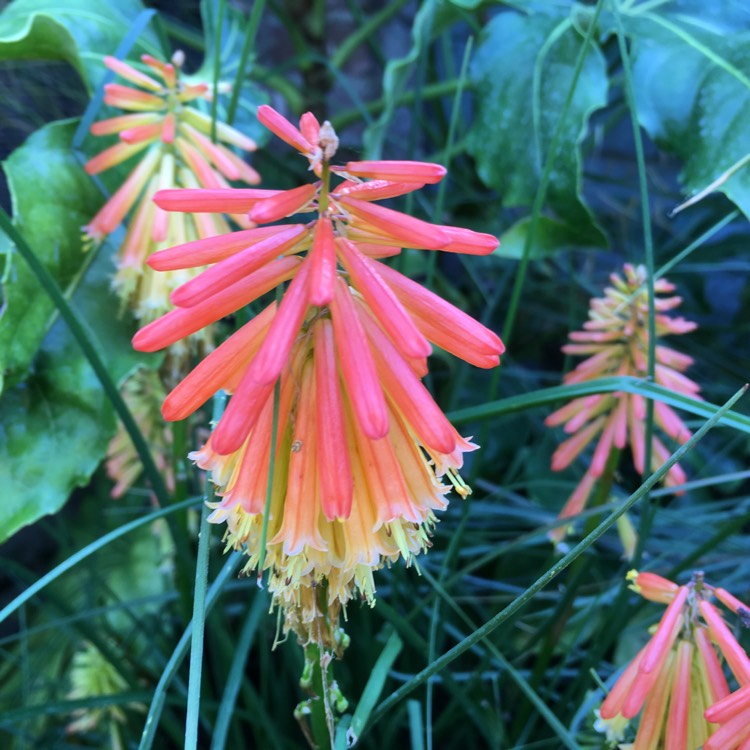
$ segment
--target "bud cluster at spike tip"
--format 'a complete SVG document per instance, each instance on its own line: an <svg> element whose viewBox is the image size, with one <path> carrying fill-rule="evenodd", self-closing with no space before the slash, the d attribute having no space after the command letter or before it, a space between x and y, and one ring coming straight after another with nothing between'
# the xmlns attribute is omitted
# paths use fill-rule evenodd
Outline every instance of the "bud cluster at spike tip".
<svg viewBox="0 0 750 750"><path fill-rule="evenodd" d="M328 608L341 607L358 591L371 602L375 591L371 571L402 556L408 561L429 545L429 532L451 483L463 496L470 491L458 475L464 453L477 447L457 434L422 383L432 343L484 369L496 366L505 347L494 333L457 308L380 262L407 247L486 255L498 246L496 237L454 227L436 226L372 202L407 193L440 180L446 172L440 165L400 161L350 162L340 167L329 164L339 140L327 122L321 126L310 112L302 116L299 129L269 107L261 106L258 119L307 158L315 181L287 191L249 189L169 190L156 193L155 202L163 210L188 212L243 211L259 225L292 216L291 222L191 242L154 254L148 263L159 270L211 266L171 294L176 308L135 335L134 346L143 351L159 350L254 301L284 282L290 282L279 303L272 302L201 362L166 398L162 411L167 420L184 419L222 389L234 394L206 445L191 457L210 472L221 496L211 520L228 522L228 546L245 547L253 570L264 557L275 599L299 621L315 621L316 612L301 613L307 588L327 579ZM279 387L277 438L266 551L260 549L273 424L274 388Z"/></svg>
<svg viewBox="0 0 750 750"><path fill-rule="evenodd" d="M630 446L635 469L642 474L658 470L670 456L670 451L657 435L652 435L650 468L645 467L646 401L643 396L625 392L613 392L577 398L547 417L546 426L564 425L564 431L571 436L558 447L552 458L552 470L564 470L598 437L588 469L561 511L560 518L575 516L583 510L598 480L604 472L612 452ZM647 275L645 267L625 264L624 277L614 272L610 277L612 286L605 289L604 297L591 300L589 319L580 331L572 332L562 352L572 355L590 355L563 378L568 385L616 376L647 377L649 344ZM682 373L693 363L689 357L657 342L655 349L655 383L694 398L699 398L699 386ZM663 278L654 281L656 338L687 333L696 329L696 324L679 317L670 317L667 313L680 305L681 298L672 294L674 286ZM654 401L654 422L657 428L677 443L685 443L692 434L671 407L660 401ZM666 475L664 485L672 487L684 484L686 477L681 467L675 463ZM555 541L560 541L567 531L563 528L550 534Z"/></svg>
<svg viewBox="0 0 750 750"><path fill-rule="evenodd" d="M735 750L750 734L746 720L743 733L730 723L739 715L749 715L750 703L743 695L743 689L731 694L719 657L723 657L736 681L741 685L750 684L750 660L731 632L718 609L710 600L716 598L735 612L748 609L729 593L705 583L702 573L695 573L688 584L680 586L653 573L632 571L627 575L632 587L646 599L668 605L651 638L620 675L601 706L596 728L607 733L611 740L621 740L629 722L642 711L639 725L632 745L619 745L634 750L656 750L663 747L671 750ZM717 726L727 719L727 726Z"/></svg>
<svg viewBox="0 0 750 750"><path fill-rule="evenodd" d="M231 230L224 216L205 214L169 214L153 203L153 196L159 190L189 188L224 189L230 186L229 180L253 184L259 181L258 173L231 150L231 146L248 151L255 150L255 142L221 121L216 123L216 144L211 139L211 118L190 103L211 97L206 83L188 84L183 82L180 69L184 55L178 52L168 64L146 54L141 57L146 73L123 61L109 56L104 58L105 65L129 84L109 83L105 85L105 103L131 112L94 123L90 131L97 136L118 135L118 142L87 161L85 168L89 174L95 175L137 156L139 160L126 179L84 229L89 241L99 242L112 233L133 209L125 238L119 250L114 285L121 297L132 307L137 318L144 323L152 321L170 309L169 296L172 290L197 274L197 270L183 269L167 274L155 274L146 265L146 259L157 250L226 233ZM241 226L247 228L254 226L242 212L232 217Z"/></svg>

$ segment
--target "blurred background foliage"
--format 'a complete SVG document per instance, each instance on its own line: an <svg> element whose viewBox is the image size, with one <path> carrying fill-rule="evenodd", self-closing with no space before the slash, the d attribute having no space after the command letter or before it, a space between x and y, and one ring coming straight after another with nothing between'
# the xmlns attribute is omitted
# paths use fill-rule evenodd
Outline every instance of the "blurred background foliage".
<svg viewBox="0 0 750 750"><path fill-rule="evenodd" d="M105 116L95 97L105 72L101 58L125 45L127 57L185 50L189 74L211 82L217 43L221 78L240 87L234 124L265 145L252 160L268 187L291 187L305 174L299 160L265 137L253 114L263 101L292 116L308 110L332 121L342 139L341 157L440 161L450 169L445 183L399 204L420 217L497 234L502 246L488 258L405 252L396 263L503 335L508 348L500 373L479 371L440 353L434 359L429 386L464 434L475 434L483 449L470 456L465 474L475 488L470 500L452 502L418 571L397 566L378 574L378 606L350 608L346 628L352 643L334 671L351 708L384 698L504 609L561 558L545 535L585 468L585 454L561 475L550 471L550 457L563 435L542 424L553 406L542 392L572 367L559 348L585 318L589 301L624 262L664 264L684 301L681 312L700 326L676 345L696 360L691 373L708 403L723 404L747 379L750 352L749 236L750 184L750 9L744 0L506 0L366 0L271 0L265 4L253 49L242 46L253 7L251 1L185 3L100 0L11 0L0 13L0 132L6 209L98 351L114 386L139 367L156 369L161 360L129 348L134 325L109 289L116 234L96 253L83 251L80 229L98 209L119 175L94 183L81 168L93 151L78 118ZM210 420L207 411L174 428L176 491L166 498L145 478L117 502L102 463L117 420L111 397L36 274L4 233L0 237L0 572L0 713L0 746L11 748L182 747L187 685L186 629L191 618L197 526L204 479L184 458ZM639 648L658 613L625 590L623 548L614 527L494 630L408 695L358 716L369 720L358 746L428 748L604 748L606 739L591 729L601 686ZM216 530L211 545L199 747L304 747L291 712L300 699L301 652L293 642L274 645L277 625L263 590L235 575L237 560L223 557ZM680 498L659 489L636 505L629 519L638 529L643 508L654 514L637 562L664 575L682 576L699 566L711 581L748 598L748 422L710 432L684 461L690 484ZM642 482L625 464L604 507L591 509L576 527L571 546ZM29 586L60 564L69 569L31 592ZM677 213L675 209L693 194L700 199ZM690 428L701 426L705 418L688 414ZM218 106L226 114L232 94L224 94ZM86 731L67 731L74 720ZM125 535L123 525L143 521Z"/></svg>

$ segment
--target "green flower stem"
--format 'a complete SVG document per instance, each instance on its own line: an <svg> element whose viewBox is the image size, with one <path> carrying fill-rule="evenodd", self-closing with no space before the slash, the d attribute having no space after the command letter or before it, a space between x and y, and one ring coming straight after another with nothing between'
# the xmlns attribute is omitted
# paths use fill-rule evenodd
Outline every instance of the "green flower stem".
<svg viewBox="0 0 750 750"><path fill-rule="evenodd" d="M454 95L461 82L457 79L453 79L425 85L422 89L419 96L422 101ZM361 119L363 113L358 107L343 112L331 119L332 124L337 131L339 131ZM373 101L364 104L364 111L371 115L382 112L388 104L384 98ZM415 101L416 95L414 91L409 91L396 98L396 106L411 104Z"/></svg>
<svg viewBox="0 0 750 750"><path fill-rule="evenodd" d="M216 130L218 111L218 84L221 66L220 59L222 44L222 36L225 8L225 0L219 0L214 38L213 80L213 89L211 103L211 126L210 137L212 142L216 144Z"/></svg>
<svg viewBox="0 0 750 750"><path fill-rule="evenodd" d="M305 657L305 674L303 681L309 680L307 688L314 696L306 703L309 711L310 727L315 744L316 750L330 750L332 745L332 730L327 719L325 702L324 697L327 689L328 677L324 678L321 662L321 651L317 644L311 643L306 646L304 651Z"/></svg>
<svg viewBox="0 0 750 750"><path fill-rule="evenodd" d="M211 527L207 520L210 510L204 501L201 515L198 550L196 565L190 656L190 661L185 732L185 750L198 750L198 728L201 698L200 693L201 689L206 611L206 598L208 574L208 558Z"/></svg>
<svg viewBox="0 0 750 750"><path fill-rule="evenodd" d="M360 45L368 41L377 30L395 15L407 4L408 0L393 0L385 4L384 8L370 17L351 34L345 38L331 58L331 66L335 68L341 68Z"/></svg>
<svg viewBox="0 0 750 750"><path fill-rule="evenodd" d="M250 59L250 54L253 47L257 31L265 5L265 0L254 0L244 38L230 100L227 110L227 116L226 120L229 125L233 124L239 102L239 97L243 80L244 80L246 68Z"/></svg>
<svg viewBox="0 0 750 750"><path fill-rule="evenodd" d="M372 716L372 724L381 718L392 708L432 676L445 668L453 661L491 633L500 625L514 616L538 593L599 539L619 518L631 508L657 483L662 480L672 466L684 457L724 416L746 391L748 386L744 386L731 398L683 445L678 448L659 470L654 473L626 500L595 529L504 609L447 652L441 656L390 695L376 710Z"/></svg>
<svg viewBox="0 0 750 750"><path fill-rule="evenodd" d="M153 744L161 715L166 701L166 693L172 681L175 677L190 644L193 626L192 620L186 628L174 650L154 691L152 700L144 726L143 732L139 746L139 750L150 750ZM206 615L211 611L229 578L235 571L242 559L242 553L234 552L227 560L219 573L209 587L205 601L205 609Z"/></svg>
<svg viewBox="0 0 750 750"><path fill-rule="evenodd" d="M654 279L654 256L650 212L650 203L644 154L640 127L635 100L631 66L621 19L619 12L614 7L613 14L615 19L617 39L623 71L625 95L630 116L636 155L640 197L648 296L648 331L647 374L651 382L655 380L656 352L656 319ZM644 544L649 535L656 509L647 495L640 521L639 536L633 560L634 567L638 566L642 553ZM643 478L651 471L653 450L652 443L654 424L654 401L648 400L646 406L644 461Z"/></svg>

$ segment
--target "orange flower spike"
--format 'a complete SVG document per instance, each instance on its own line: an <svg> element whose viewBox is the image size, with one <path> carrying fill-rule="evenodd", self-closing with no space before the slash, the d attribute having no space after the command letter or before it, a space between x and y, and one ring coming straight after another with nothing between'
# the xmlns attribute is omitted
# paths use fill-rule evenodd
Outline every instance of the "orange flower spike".
<svg viewBox="0 0 750 750"><path fill-rule="evenodd" d="M152 142L161 136L163 124L159 122L155 122L134 127L120 132L120 138L124 143L135 144L146 142Z"/></svg>
<svg viewBox="0 0 750 750"><path fill-rule="evenodd" d="M723 670L711 641L706 628L697 626L694 630L694 637L700 652L700 657L704 667L704 672L707 683L710 690L710 697L713 702L717 702L729 695L729 688Z"/></svg>
<svg viewBox="0 0 750 750"><path fill-rule="evenodd" d="M293 225L285 230L263 239L240 251L222 263L213 266L174 290L169 298L173 305L183 307L191 307L213 297L259 269L294 246L305 232L305 228L300 225Z"/></svg>
<svg viewBox="0 0 750 750"><path fill-rule="evenodd" d="M133 111L153 111L162 110L164 106L164 100L158 96L119 84L111 83L104 85L105 93L104 100L105 104L116 107Z"/></svg>
<svg viewBox="0 0 750 750"><path fill-rule="evenodd" d="M155 150L148 153L123 184L108 201L85 228L89 235L98 239L114 231L132 206L135 201L156 168L158 161L158 154Z"/></svg>
<svg viewBox="0 0 750 750"><path fill-rule="evenodd" d="M498 239L493 235L477 232L463 228L446 226L440 226L441 231L448 235L450 241L444 246L438 249L444 252L449 252L476 255L487 255L492 253L500 244Z"/></svg>
<svg viewBox="0 0 750 750"><path fill-rule="evenodd" d="M184 419L197 410L222 388L240 370L246 367L259 348L277 311L275 301L226 340L195 367L167 396L162 407L162 414L167 421L174 421Z"/></svg>
<svg viewBox="0 0 750 750"><path fill-rule="evenodd" d="M267 336L249 370L254 381L260 385L273 384L280 375L288 360L294 343L306 314L309 280L309 263L303 262L282 298L277 315L274 320Z"/></svg>
<svg viewBox="0 0 750 750"><path fill-rule="evenodd" d="M669 653L663 667L660 671L644 709L633 750L657 750L662 733L667 706L670 696L670 689L672 682L674 662L673 654Z"/></svg>
<svg viewBox="0 0 750 750"><path fill-rule="evenodd" d="M153 91L161 91L162 85L154 79L131 66L127 63L112 56L105 56L103 60L104 64L111 70L132 83Z"/></svg>
<svg viewBox="0 0 750 750"><path fill-rule="evenodd" d="M256 204L250 208L249 217L252 221L262 224L272 222L301 211L313 199L320 185L314 182L314 184L304 185L287 191L283 191Z"/></svg>
<svg viewBox="0 0 750 750"><path fill-rule="evenodd" d="M306 112L301 117L299 131L307 142L313 147L317 147L319 142L320 132L321 127L319 122L312 112Z"/></svg>
<svg viewBox="0 0 750 750"><path fill-rule="evenodd" d="M720 727L707 741L702 750L745 750L750 742L750 705L743 710L735 715Z"/></svg>
<svg viewBox="0 0 750 750"><path fill-rule="evenodd" d="M187 136L194 144L213 164L223 176L230 180L238 180L240 177L240 172L236 164L229 155L230 152L226 151L223 146L213 143L209 138L186 123L182 127Z"/></svg>
<svg viewBox="0 0 750 750"><path fill-rule="evenodd" d="M358 457L363 467L369 493L375 512L375 521L372 530L376 531L384 525L401 518L413 523L419 523L422 519L410 501L406 484L390 440L369 440L356 423L354 431Z"/></svg>
<svg viewBox="0 0 750 750"><path fill-rule="evenodd" d="M340 387L332 321L323 319L317 322L314 328L314 341L316 421L316 440L318 452L318 473L322 510L328 520L348 518L351 511L353 492L353 477L346 440L344 417L344 407Z"/></svg>
<svg viewBox="0 0 750 750"><path fill-rule="evenodd" d="M452 427L423 384L419 381L391 342L367 312L363 312L360 317L368 337L372 343L375 362L379 377L389 395L396 404L423 444L439 453L447 454L452 453L456 446L455 434Z"/></svg>
<svg viewBox="0 0 750 750"><path fill-rule="evenodd" d="M297 128L296 128L285 118L268 105L262 105L258 107L257 116L259 121L276 135L300 152L304 154L310 154L314 152L315 148L302 134Z"/></svg>
<svg viewBox="0 0 750 750"><path fill-rule="evenodd" d="M165 348L246 305L295 275L301 262L299 258L282 258L273 261L261 270L226 289L218 301L211 299L189 308L179 308L170 312L139 330L133 338L132 343L137 351L152 352Z"/></svg>
<svg viewBox="0 0 750 750"><path fill-rule="evenodd" d="M119 142L103 151L88 161L84 167L85 171L90 175L94 175L107 170L125 161L145 149L150 144L147 142L129 143Z"/></svg>
<svg viewBox="0 0 750 750"><path fill-rule="evenodd" d="M675 625L681 616L683 607L689 593L689 589L682 585L678 590L674 598L667 608L659 624L655 633L646 649L640 664L639 671L646 674L652 671L658 663L663 652L671 647L677 634L675 630Z"/></svg>
<svg viewBox="0 0 750 750"><path fill-rule="evenodd" d="M239 451L257 422L268 399L273 396L274 384L259 386L253 379L248 366L220 420L211 435L211 442L212 448L218 455L227 456Z"/></svg>
<svg viewBox="0 0 750 750"><path fill-rule="evenodd" d="M97 136L114 134L134 127L160 121L160 115L156 113L137 113L119 116L93 123L90 130L92 134Z"/></svg>
<svg viewBox="0 0 750 750"><path fill-rule="evenodd" d="M734 613L740 615L743 613L750 614L750 607L749 607L723 588L716 588L713 593L720 602Z"/></svg>
<svg viewBox="0 0 750 750"><path fill-rule="evenodd" d="M305 547L326 552L327 546L318 528L318 516L320 512L320 503L316 485L316 456L317 448L315 418L315 369L312 361L308 360L303 367L301 381L299 407L296 417L289 466L288 485L285 499L282 526L278 533L271 540L271 544L283 543L283 553L290 556L300 554Z"/></svg>
<svg viewBox="0 0 750 750"><path fill-rule="evenodd" d="M479 366L488 367L487 357L499 365L499 356L506 350L499 337L476 320L448 302L384 264L371 261L365 264L385 281L414 320L417 326L429 341L460 358L471 363L482 362Z"/></svg>
<svg viewBox="0 0 750 750"><path fill-rule="evenodd" d="M337 280L334 298L331 304L331 314L337 351L345 384L360 427L369 438L376 440L386 436L389 428L389 420L384 396L370 348L347 284L340 276Z"/></svg>
<svg viewBox="0 0 750 750"><path fill-rule="evenodd" d="M221 189L172 189L158 191L154 197L154 202L163 210L190 213L246 213L257 203L278 194L284 191L269 190L250 188L246 189L236 188L225 188Z"/></svg>
<svg viewBox="0 0 750 750"><path fill-rule="evenodd" d="M428 341L421 333L395 295L369 264L366 259L357 249L356 245L343 238L338 238L336 242L339 258L349 273L355 287L362 295L398 349L404 356L417 358L429 356L432 350Z"/></svg>
<svg viewBox="0 0 750 750"><path fill-rule="evenodd" d="M730 720L741 712L750 708L750 683L732 693L725 696L707 709L705 712L705 719L713 723L724 723Z"/></svg>
<svg viewBox="0 0 750 750"><path fill-rule="evenodd" d="M294 227L300 227L304 225L279 225L279 226L255 228L192 241L163 250L152 254L147 261L149 266L156 271L167 271L198 267L215 263L230 257L256 244L265 239L288 231Z"/></svg>
<svg viewBox="0 0 750 750"><path fill-rule="evenodd" d="M310 274L309 301L311 305L322 307L330 304L334 295L337 264L332 221L326 217L322 217L316 222L314 238L310 258L311 267Z"/></svg>
<svg viewBox="0 0 750 750"><path fill-rule="evenodd" d="M678 644L671 688L670 702L665 734L666 739L665 750L686 750L688 737L691 674L691 666L693 651L693 647L690 641L684 640Z"/></svg>
<svg viewBox="0 0 750 750"><path fill-rule="evenodd" d="M344 168L346 173L357 177L406 183L434 184L440 182L445 176L447 172L446 168L439 164L410 161L382 161L366 161L348 162Z"/></svg>
<svg viewBox="0 0 750 750"><path fill-rule="evenodd" d="M713 638L724 656L731 670L739 682L744 685L750 682L750 660L744 650L735 639L719 613L710 602L703 600L699 602L700 611L706 622Z"/></svg>
<svg viewBox="0 0 750 750"><path fill-rule="evenodd" d="M673 601L680 588L678 585L654 573L648 572L640 572L636 570L630 570L626 577L630 584L629 588L648 600L667 604Z"/></svg>
<svg viewBox="0 0 750 750"><path fill-rule="evenodd" d="M358 183L341 183L332 194L335 199L343 198L348 196L367 201L373 201L396 197L416 191L424 186L419 183L400 183L381 180L375 180L370 182Z"/></svg>
<svg viewBox="0 0 750 750"><path fill-rule="evenodd" d="M673 653L671 647L677 639L680 631L684 624L684 616L680 613L670 633L667 634L670 646L665 648L657 653L653 669L647 673L643 671L643 656L640 661L638 674L634 681L629 694L623 704L622 711L623 716L630 719L636 716L651 693L655 685L664 671L665 666L672 657ZM653 637L644 651L644 656L653 643Z"/></svg>
<svg viewBox="0 0 750 750"><path fill-rule="evenodd" d="M397 211L363 201L348 197L338 200L342 207L346 210L376 227L389 236L411 246L434 250L441 249L451 242L452 238L441 228Z"/></svg>
<svg viewBox="0 0 750 750"><path fill-rule="evenodd" d="M177 99L184 104L199 98L210 98L208 84L204 83L200 83L198 84L186 86L177 93Z"/></svg>
<svg viewBox="0 0 750 750"><path fill-rule="evenodd" d="M605 699L601 705L600 716L604 719L612 719L622 712L623 703L627 697L638 674L638 670L641 659L646 647L644 646L632 661L628 665L617 680Z"/></svg>

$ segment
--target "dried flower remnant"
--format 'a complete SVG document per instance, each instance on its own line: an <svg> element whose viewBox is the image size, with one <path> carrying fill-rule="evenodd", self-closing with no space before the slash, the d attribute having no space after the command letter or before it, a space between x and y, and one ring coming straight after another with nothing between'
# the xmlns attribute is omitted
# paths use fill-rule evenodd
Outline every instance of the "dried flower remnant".
<svg viewBox="0 0 750 750"><path fill-rule="evenodd" d="M223 498L212 515L213 522L226 521L228 547L244 547L250 559L246 569L269 568L270 589L287 612L297 609L287 622L320 623L319 610L330 613L346 604L356 592L372 603L374 596L373 570L401 557L408 561L429 546L429 532L452 484L462 496L470 491L458 475L464 453L477 447L457 434L422 383L431 342L482 368L496 367L504 347L496 335L453 306L379 261L409 247L475 254L488 254L498 245L495 237L453 227L434 226L373 202L400 195L441 180L446 171L438 165L413 162L351 162L341 167L330 164L338 140L330 126L305 113L298 129L268 106L259 108L259 120L305 156L318 180L291 190L166 190L154 196L161 209L177 211L248 211L250 220L263 224L306 213L311 220L257 228L187 244L154 254L148 262L159 271L214 264L172 294L175 310L141 330L134 339L135 347L148 352L163 348L251 302L288 280L290 284L279 303L273 302L214 351L168 395L162 410L166 419L184 419L223 387L234 395L206 445L192 456L199 466L210 470ZM278 431L265 550L261 544L268 479L276 383L278 387ZM317 636L300 624L302 641Z"/></svg>
<svg viewBox="0 0 750 750"><path fill-rule="evenodd" d="M86 643L74 656L70 673L71 689L67 697L70 701L94 699L121 694L127 690L128 684L118 671L92 643ZM75 719L67 725L66 731L70 734L83 734L94 731L102 731L108 726L112 749L117 750L123 746L119 726L126 723L126 715L120 704L113 702L109 705L95 706L79 709L74 712ZM145 707L141 704L129 704L130 707L144 712Z"/></svg>
<svg viewBox="0 0 750 750"><path fill-rule="evenodd" d="M147 258L157 250L177 244L213 237L230 231L226 218L220 214L170 214L153 204L153 196L159 189L180 188L227 188L230 180L254 184L259 181L258 173L231 150L230 145L249 152L255 149L255 142L221 121L216 123L216 144L211 139L211 119L190 103L212 96L206 83L186 84L180 71L184 56L178 51L168 64L145 54L141 58L149 73L143 73L128 63L106 56L103 63L129 84L110 83L105 86L105 103L131 112L95 123L90 132L98 136L118 134L118 142L91 159L85 166L89 174L97 174L137 156L139 161L127 178L84 229L89 241L98 242L113 232L133 208L133 213L118 256L118 270L113 283L119 294L133 309L137 318L144 323L152 321L170 309L169 296L172 290L197 274L200 269L183 269L166 274L155 274L146 265ZM232 218L244 228L254 226L242 213Z"/></svg>
<svg viewBox="0 0 750 750"><path fill-rule="evenodd" d="M647 275L644 267L625 264L623 277L615 273L610 276L612 286L605 289L605 296L591 300L589 318L582 330L570 334L570 342L562 348L567 355L590 355L564 378L566 384L581 383L614 376L647 377L649 352ZM646 402L643 396L625 392L613 392L577 398L547 417L545 424L549 426L565 425L563 430L571 436L560 445L551 458L554 471L564 470L598 437L588 469L561 511L560 518L571 517L581 512L604 473L612 453L630 447L636 470L645 475L645 428ZM657 342L655 349L655 382L676 392L698 399L699 386L682 373L692 364L692 358ZM695 330L696 324L681 317L670 317L667 313L680 305L681 298L672 294L675 287L663 278L655 281L656 337L684 334ZM657 401L654 405L654 424L667 436L682 445L692 434L673 409L665 403ZM660 437L652 435L650 471L656 471L668 459L670 452ZM685 483L685 472L676 463L665 476L664 484L670 488ZM567 531L563 528L550 535L559 542Z"/></svg>
<svg viewBox="0 0 750 750"><path fill-rule="evenodd" d="M167 394L158 373L142 368L133 373L123 384L121 391L124 400L131 412L149 446L156 465L164 479L168 490L172 492L175 486L173 459L172 433L170 428L164 424L160 417L160 405ZM118 422L117 432L109 443L106 466L108 475L115 483L111 493L113 498L122 497L139 477L143 469L138 453L122 423Z"/></svg>
<svg viewBox="0 0 750 750"><path fill-rule="evenodd" d="M711 705L721 705L730 693L718 655L724 658L736 680L745 685L750 678L750 660L725 623L719 611L710 600L714 597L724 603L723 589L717 589L704 582L702 573L695 573L688 585L680 586L653 573L631 571L628 575L632 588L646 599L668 605L650 640L625 669L602 704L596 728L622 738L627 721L642 713L632 750L649 750L660 747L676 750L731 750L728 745L715 742L719 731Z"/></svg>

